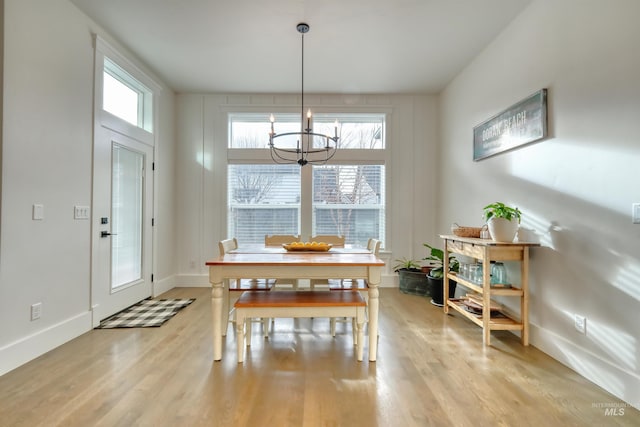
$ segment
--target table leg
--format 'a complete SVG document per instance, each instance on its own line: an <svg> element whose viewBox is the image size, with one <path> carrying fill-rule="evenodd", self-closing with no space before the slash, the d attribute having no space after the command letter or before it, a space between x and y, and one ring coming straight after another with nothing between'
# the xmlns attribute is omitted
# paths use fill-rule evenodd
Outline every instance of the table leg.
<svg viewBox="0 0 640 427"><path fill-rule="evenodd" d="M212 322L213 344L213 358L217 361L221 360L222 352L222 326L223 292L224 292L222 279L216 283L212 282L212 295L211 299L212 309Z"/></svg>
<svg viewBox="0 0 640 427"><path fill-rule="evenodd" d="M226 337L228 328L230 307L229 306L229 299L230 301L229 292L229 279L224 279L223 293L222 300L222 316L221 331L222 337Z"/></svg>
<svg viewBox="0 0 640 427"><path fill-rule="evenodd" d="M379 295L378 284L374 285L370 283L368 293L369 297L368 301L369 319L369 361L376 361L377 350L378 328Z"/></svg>

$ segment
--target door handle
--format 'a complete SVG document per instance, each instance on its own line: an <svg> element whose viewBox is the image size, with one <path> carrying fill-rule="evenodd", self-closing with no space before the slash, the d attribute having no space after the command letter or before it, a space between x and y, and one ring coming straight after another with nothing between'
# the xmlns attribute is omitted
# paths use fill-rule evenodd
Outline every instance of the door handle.
<svg viewBox="0 0 640 427"><path fill-rule="evenodd" d="M109 236L116 235L118 234L113 234L107 231L101 231L101 235L100 236L101 238L105 238Z"/></svg>

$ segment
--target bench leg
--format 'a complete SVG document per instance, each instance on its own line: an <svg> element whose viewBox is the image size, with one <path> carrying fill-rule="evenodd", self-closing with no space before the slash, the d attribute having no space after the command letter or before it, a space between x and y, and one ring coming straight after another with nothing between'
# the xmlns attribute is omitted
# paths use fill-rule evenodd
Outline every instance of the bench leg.
<svg viewBox="0 0 640 427"><path fill-rule="evenodd" d="M363 352L364 330L364 309L357 309L357 315L355 320L357 332L356 348L357 356L357 360L361 362L363 359Z"/></svg>
<svg viewBox="0 0 640 427"><path fill-rule="evenodd" d="M244 314L236 309L236 325L237 353L238 363L243 363L245 337L245 333L244 329L245 321Z"/></svg>
<svg viewBox="0 0 640 427"><path fill-rule="evenodd" d="M352 332L354 344L356 347L358 343L359 342L357 330L357 325L356 318L352 318Z"/></svg>
<svg viewBox="0 0 640 427"><path fill-rule="evenodd" d="M334 337L335 339L336 331L336 318L332 317L331 319L330 317L330 332L333 338Z"/></svg>
<svg viewBox="0 0 640 427"><path fill-rule="evenodd" d="M269 338L268 337L269 329L269 324L271 323L269 318L262 318L263 330L263 334L265 339Z"/></svg>

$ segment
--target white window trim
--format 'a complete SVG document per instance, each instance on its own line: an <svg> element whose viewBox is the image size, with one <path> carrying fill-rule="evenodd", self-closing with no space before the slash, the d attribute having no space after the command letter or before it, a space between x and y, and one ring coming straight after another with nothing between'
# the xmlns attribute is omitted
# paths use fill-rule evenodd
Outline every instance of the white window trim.
<svg viewBox="0 0 640 427"><path fill-rule="evenodd" d="M391 151L389 142L391 114L392 110L388 108L372 108L364 106L350 107L346 106L336 107L314 107L314 113L333 114L348 113L381 114L385 116L384 130L385 134L385 149L339 149L334 156L327 164L378 164L385 165L385 187L389 188L390 155ZM284 106L256 107L237 106L233 107L223 105L220 109L224 116L226 125L224 143L226 154L226 165L233 164L266 164L273 163L268 149L256 149L228 148L230 115L248 113L267 114L272 113L299 113L299 107L291 108ZM312 218L313 210L313 202L311 192L301 191L300 212L301 218ZM313 176L311 167L302 167L301 174L301 189L313 189ZM303 237L312 235L312 221L300 221L300 232ZM389 194L387 191L385 202L385 234L389 232ZM227 209L225 207L225 229L228 229ZM225 206L229 206L225 189ZM228 178L225 171L225 184Z"/></svg>
<svg viewBox="0 0 640 427"><path fill-rule="evenodd" d="M154 134L157 123L157 101L162 91L162 87L131 61L120 53L105 40L94 33L95 55L95 87L101 89L103 85L103 77L105 57L107 57L118 66L148 89L151 94L152 99L145 99L145 102L151 102L152 108L146 111L144 120L151 123L151 131L138 127L102 109L103 97L102 90L96 90L94 102L95 120L97 125L103 126L120 133L128 135L143 143L153 146L155 142Z"/></svg>

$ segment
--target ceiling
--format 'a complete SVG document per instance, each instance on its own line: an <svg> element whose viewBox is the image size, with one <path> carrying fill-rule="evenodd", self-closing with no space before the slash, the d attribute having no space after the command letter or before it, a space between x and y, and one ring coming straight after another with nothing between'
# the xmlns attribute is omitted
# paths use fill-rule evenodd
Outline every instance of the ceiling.
<svg viewBox="0 0 640 427"><path fill-rule="evenodd" d="M387 93L437 94L528 5L531 0L111 0L69 0L133 52L176 92L211 93L298 93L301 85L301 37L295 26L300 22L307 22L311 29L304 37L304 93L360 94Z"/></svg>

